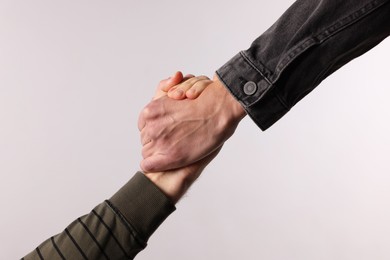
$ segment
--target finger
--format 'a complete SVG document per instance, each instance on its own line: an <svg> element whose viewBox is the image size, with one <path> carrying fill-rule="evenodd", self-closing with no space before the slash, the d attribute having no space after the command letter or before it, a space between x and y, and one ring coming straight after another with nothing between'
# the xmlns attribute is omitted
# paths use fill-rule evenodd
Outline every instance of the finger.
<svg viewBox="0 0 390 260"><path fill-rule="evenodd" d="M157 140L158 138L157 132L155 128L154 126L153 128L153 123L150 123L140 131L140 136L141 144L143 145L142 149L142 153L144 157L150 156L153 154L154 150L153 150L155 143L152 143L153 140Z"/></svg>
<svg viewBox="0 0 390 260"><path fill-rule="evenodd" d="M178 84L183 81L183 76L181 72L179 71L178 71L171 77L167 79L160 81L159 85L157 86L155 94L152 100L154 100L166 95L166 92L167 91L172 87ZM163 89L166 89L166 91L165 90Z"/></svg>
<svg viewBox="0 0 390 260"><path fill-rule="evenodd" d="M184 77L182 82L173 87L171 87L169 91L172 91L176 89L181 86L186 85L192 85L201 80L204 80L209 79L205 76L200 76L194 77L193 75L189 74L190 75L186 75L186 77Z"/></svg>
<svg viewBox="0 0 390 260"><path fill-rule="evenodd" d="M142 110L139 115L138 120L138 130L141 132L145 126L146 125L146 121L144 116L143 114L143 110Z"/></svg>
<svg viewBox="0 0 390 260"><path fill-rule="evenodd" d="M211 84L211 81L200 81L196 83L195 83L191 88L186 91L186 97L190 99L195 99L199 97L202 92L206 89L209 84Z"/></svg>
<svg viewBox="0 0 390 260"><path fill-rule="evenodd" d="M156 155L154 156L148 157L142 160L140 164L142 171L147 172L163 171L164 171L176 168L174 167L168 167L168 165L165 165L165 161L167 161L167 159L165 155Z"/></svg>
<svg viewBox="0 0 390 260"><path fill-rule="evenodd" d="M141 138L141 142L142 146L148 145L148 144L152 142L152 139L148 137L144 137L146 138Z"/></svg>
<svg viewBox="0 0 390 260"><path fill-rule="evenodd" d="M180 100L185 98L185 94L186 88L182 86L178 86L173 89L170 89L170 92L169 90L167 96L173 99Z"/></svg>
<svg viewBox="0 0 390 260"><path fill-rule="evenodd" d="M182 83L190 79L196 77L192 74L186 74L185 78L184 76L182 80L182 81L177 84ZM168 89L166 90L168 91L172 91L176 89L178 85L171 87ZM184 93L182 94L183 98L185 97ZM180 99L179 97L178 99ZM180 95L180 92L179 93Z"/></svg>
<svg viewBox="0 0 390 260"><path fill-rule="evenodd" d="M159 104L159 100L155 100L157 101L152 101L147 105L143 108L139 115L138 122L138 127L139 131L143 131L141 130L145 127L148 120L158 117L160 114L161 113L159 108L161 107Z"/></svg>
<svg viewBox="0 0 390 260"><path fill-rule="evenodd" d="M150 142L146 142L145 146L144 144L141 150L141 154L143 159L145 159L149 157L153 156L153 152L152 149L153 145L152 141ZM141 138L142 141L147 139L145 138Z"/></svg>
<svg viewBox="0 0 390 260"><path fill-rule="evenodd" d="M140 132L140 137L141 143L143 147L142 149L144 149L148 144L152 142L152 138L146 133L145 128Z"/></svg>
<svg viewBox="0 0 390 260"><path fill-rule="evenodd" d="M182 81L177 84L182 83L190 79L195 77L195 76L191 74L188 74L184 77L183 77ZM177 85L175 86L173 86L169 88L164 88L168 90L168 92L170 91L174 91L172 90L177 89ZM184 94L186 93L181 93L180 94L181 90L179 90L179 94L184 97L186 96ZM181 98L176 98L179 99Z"/></svg>
<svg viewBox="0 0 390 260"><path fill-rule="evenodd" d="M175 72L173 76L165 80L161 81L158 87L158 89L159 89L166 92L172 87L182 82L183 80L183 76L182 72L178 71L176 72Z"/></svg>
<svg viewBox="0 0 390 260"><path fill-rule="evenodd" d="M186 91L190 89L193 85L200 81L207 80L209 80L208 77L204 76L197 76L199 77L194 77L187 80L176 86L172 88L168 91L168 95L170 98L177 99L184 99L186 96Z"/></svg>

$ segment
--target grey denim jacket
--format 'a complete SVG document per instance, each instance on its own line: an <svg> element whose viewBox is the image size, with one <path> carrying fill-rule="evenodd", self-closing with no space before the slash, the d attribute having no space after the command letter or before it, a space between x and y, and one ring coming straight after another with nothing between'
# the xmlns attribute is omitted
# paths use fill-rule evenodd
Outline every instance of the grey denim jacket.
<svg viewBox="0 0 390 260"><path fill-rule="evenodd" d="M326 77L351 60L365 53L386 38L390 33L390 1L386 0L298 0L264 33L252 43L249 49L236 55L216 72L218 76L232 94L242 105L247 113L262 130L266 130L284 115L299 101L321 83Z"/></svg>

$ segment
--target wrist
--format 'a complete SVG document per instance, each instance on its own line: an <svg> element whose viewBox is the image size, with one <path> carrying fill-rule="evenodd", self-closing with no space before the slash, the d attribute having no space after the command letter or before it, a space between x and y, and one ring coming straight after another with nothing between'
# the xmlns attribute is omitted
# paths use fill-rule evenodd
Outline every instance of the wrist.
<svg viewBox="0 0 390 260"><path fill-rule="evenodd" d="M215 99L219 104L217 105L215 110L218 111L218 118L217 123L219 131L222 135L223 142L230 138L233 134L235 130L240 122L246 115L246 113L243 107L235 98L225 86L221 80L216 76L214 76L212 86L218 94L215 95Z"/></svg>
<svg viewBox="0 0 390 260"><path fill-rule="evenodd" d="M224 93L224 99L226 103L226 105L229 109L230 115L233 121L234 121L238 124L247 114L243 107L240 103L230 92L226 87L223 82L219 79L217 75L214 75L213 82L216 88L217 88L221 91L220 92Z"/></svg>
<svg viewBox="0 0 390 260"><path fill-rule="evenodd" d="M156 185L175 205L185 193L193 182L192 178L184 172L180 171L169 171L165 172L156 172L144 173L146 177Z"/></svg>

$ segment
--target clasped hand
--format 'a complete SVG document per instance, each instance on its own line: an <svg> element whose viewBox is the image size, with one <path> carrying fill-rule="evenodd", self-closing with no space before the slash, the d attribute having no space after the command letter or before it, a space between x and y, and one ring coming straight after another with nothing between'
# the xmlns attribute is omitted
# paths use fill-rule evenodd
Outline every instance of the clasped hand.
<svg viewBox="0 0 390 260"><path fill-rule="evenodd" d="M139 118L138 125L141 134L142 150L143 159L140 166L144 172L164 171L183 167L199 161L218 149L234 132L238 124L245 115L243 108L226 89L216 76L212 81L204 76L195 77L191 75L183 77L181 73L176 73L174 76L160 83L155 97L142 111Z"/></svg>

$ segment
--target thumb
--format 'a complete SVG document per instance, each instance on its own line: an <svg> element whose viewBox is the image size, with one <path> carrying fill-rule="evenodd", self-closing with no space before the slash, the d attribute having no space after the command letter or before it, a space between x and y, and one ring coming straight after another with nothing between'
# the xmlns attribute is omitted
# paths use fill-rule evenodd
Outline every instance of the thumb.
<svg viewBox="0 0 390 260"><path fill-rule="evenodd" d="M180 167L180 162L174 158L171 154L156 154L151 156L150 156L143 159L140 164L141 169L145 172L155 172L166 171L178 168Z"/></svg>
<svg viewBox="0 0 390 260"><path fill-rule="evenodd" d="M163 155L153 155L155 156L148 157L142 160L140 164L140 166L143 172L154 172L157 170L162 171L167 170L169 170L165 168L164 162L166 161L166 157Z"/></svg>

